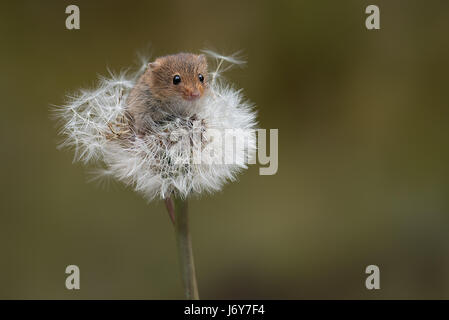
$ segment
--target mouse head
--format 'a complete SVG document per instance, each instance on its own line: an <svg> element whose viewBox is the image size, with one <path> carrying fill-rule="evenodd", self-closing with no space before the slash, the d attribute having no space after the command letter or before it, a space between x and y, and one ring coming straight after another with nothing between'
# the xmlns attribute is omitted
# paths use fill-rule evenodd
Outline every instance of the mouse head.
<svg viewBox="0 0 449 320"><path fill-rule="evenodd" d="M180 54L166 56L158 58L148 66L150 74L149 81L150 88L154 96L161 100L169 100L196 101L202 97L208 86L208 81L207 62L205 56L185 53L178 53Z"/></svg>

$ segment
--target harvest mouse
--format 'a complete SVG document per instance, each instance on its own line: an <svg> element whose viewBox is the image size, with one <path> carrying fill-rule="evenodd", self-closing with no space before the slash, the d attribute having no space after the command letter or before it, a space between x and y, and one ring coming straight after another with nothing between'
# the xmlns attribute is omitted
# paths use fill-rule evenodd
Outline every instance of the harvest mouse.
<svg viewBox="0 0 449 320"><path fill-rule="evenodd" d="M197 55L189 53L178 53L157 58L154 62L149 63L145 71L137 81L135 86L130 93L127 102L127 113L133 125L135 133L141 135L148 131L156 123L177 115L181 116L191 114L197 104L207 92L208 86L208 75L206 58L203 54Z"/></svg>

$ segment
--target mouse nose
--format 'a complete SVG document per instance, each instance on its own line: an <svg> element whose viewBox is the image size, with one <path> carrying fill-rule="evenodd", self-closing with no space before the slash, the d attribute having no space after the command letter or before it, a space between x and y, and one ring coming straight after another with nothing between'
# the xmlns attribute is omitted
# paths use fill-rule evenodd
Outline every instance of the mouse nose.
<svg viewBox="0 0 449 320"><path fill-rule="evenodd" d="M186 93L186 98L189 100L194 100L200 97L200 91L196 89L192 90L188 90Z"/></svg>
<svg viewBox="0 0 449 320"><path fill-rule="evenodd" d="M195 90L191 92L190 95L192 98L197 98L201 95L200 94L199 90Z"/></svg>

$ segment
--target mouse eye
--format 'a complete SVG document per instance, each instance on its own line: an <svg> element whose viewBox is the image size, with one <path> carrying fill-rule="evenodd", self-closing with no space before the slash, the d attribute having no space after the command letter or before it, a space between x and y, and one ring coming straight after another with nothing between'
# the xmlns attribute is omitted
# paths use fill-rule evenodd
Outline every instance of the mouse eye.
<svg viewBox="0 0 449 320"><path fill-rule="evenodd" d="M198 77L201 83L202 82L204 81L204 76L201 74L199 74Z"/></svg>
<svg viewBox="0 0 449 320"><path fill-rule="evenodd" d="M175 75L173 79L173 84L178 85L181 81L181 77L179 75Z"/></svg>

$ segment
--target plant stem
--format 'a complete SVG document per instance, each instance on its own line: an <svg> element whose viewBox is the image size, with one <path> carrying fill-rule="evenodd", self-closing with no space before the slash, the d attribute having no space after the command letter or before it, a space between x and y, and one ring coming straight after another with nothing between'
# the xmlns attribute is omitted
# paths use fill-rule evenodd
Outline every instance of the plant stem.
<svg viewBox="0 0 449 320"><path fill-rule="evenodd" d="M175 220L174 205L173 201L171 197L169 197L165 199L165 204L171 221L173 225L175 224Z"/></svg>
<svg viewBox="0 0 449 320"><path fill-rule="evenodd" d="M174 225L179 257L181 272L186 299L191 300L199 300L198 290L197 285L194 262L192 247L189 230L188 221L188 207L187 200L184 200L178 197L170 196L166 201L167 209Z"/></svg>

